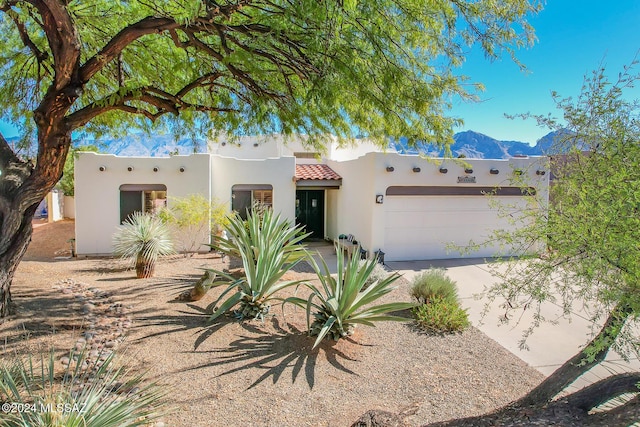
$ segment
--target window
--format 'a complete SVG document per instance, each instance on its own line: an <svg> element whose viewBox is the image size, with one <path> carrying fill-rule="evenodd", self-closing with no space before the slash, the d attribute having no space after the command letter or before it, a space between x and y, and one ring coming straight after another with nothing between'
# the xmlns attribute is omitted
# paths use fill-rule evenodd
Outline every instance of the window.
<svg viewBox="0 0 640 427"><path fill-rule="evenodd" d="M120 220L122 224L134 211L154 214L167 205L167 190L165 185L157 184L125 184L120 186Z"/></svg>
<svg viewBox="0 0 640 427"><path fill-rule="evenodd" d="M298 159L319 159L320 157L320 153L318 152L294 152L294 157Z"/></svg>
<svg viewBox="0 0 640 427"><path fill-rule="evenodd" d="M241 218L246 219L247 215L247 212L250 212L252 207L255 203L259 203L267 207L272 207L273 203L273 191L271 185L255 185L239 184L232 187L232 210L237 211Z"/></svg>

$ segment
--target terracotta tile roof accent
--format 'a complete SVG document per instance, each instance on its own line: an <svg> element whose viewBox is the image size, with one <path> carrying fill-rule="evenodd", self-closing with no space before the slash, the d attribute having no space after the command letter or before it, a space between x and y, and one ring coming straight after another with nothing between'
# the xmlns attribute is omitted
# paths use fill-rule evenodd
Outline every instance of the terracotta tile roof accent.
<svg viewBox="0 0 640 427"><path fill-rule="evenodd" d="M323 164L296 164L295 174L296 180L341 180L342 178L334 171L327 165Z"/></svg>

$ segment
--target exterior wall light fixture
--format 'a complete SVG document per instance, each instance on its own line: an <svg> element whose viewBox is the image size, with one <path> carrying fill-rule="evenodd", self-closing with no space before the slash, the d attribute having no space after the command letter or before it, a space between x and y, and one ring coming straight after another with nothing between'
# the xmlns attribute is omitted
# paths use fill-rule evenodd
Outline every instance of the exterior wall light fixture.
<svg viewBox="0 0 640 427"><path fill-rule="evenodd" d="M449 171L447 170L449 169L443 167L439 168L439 172L443 174L445 174Z"/></svg>
<svg viewBox="0 0 640 427"><path fill-rule="evenodd" d="M413 169L412 169L414 173L418 173L422 170L421 169L420 167L413 167Z"/></svg>
<svg viewBox="0 0 640 427"><path fill-rule="evenodd" d="M384 196L380 194L378 194L377 196L376 194L375 200L376 204L383 204L383 200Z"/></svg>
<svg viewBox="0 0 640 427"><path fill-rule="evenodd" d="M386 169L387 172L393 172L395 170L393 166L387 166Z"/></svg>
<svg viewBox="0 0 640 427"><path fill-rule="evenodd" d="M495 175L499 174L499 170L495 168L491 168L490 170L490 174Z"/></svg>

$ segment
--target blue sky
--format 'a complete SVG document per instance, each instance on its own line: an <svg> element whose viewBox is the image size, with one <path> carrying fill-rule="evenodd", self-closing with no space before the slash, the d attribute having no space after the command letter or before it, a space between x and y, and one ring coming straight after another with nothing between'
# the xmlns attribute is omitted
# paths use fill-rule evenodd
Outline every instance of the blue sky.
<svg viewBox="0 0 640 427"><path fill-rule="evenodd" d="M552 102L551 93L554 89L561 97L578 96L584 76L604 64L609 75L617 77L618 72L633 61L640 48L638 29L640 25L640 0L597 1L593 0L548 0L543 11L531 19L538 41L533 47L518 51L517 56L528 68L528 73L523 73L508 57L492 63L485 59L481 53L473 51L460 71L475 81L483 83L486 90L479 95L484 102L473 104L457 102L451 112L465 121L464 126L455 130L473 130L500 140L516 140L533 144L550 130L538 127L534 120L506 119L503 114L517 114L524 113L560 115ZM640 73L640 66L635 69Z"/></svg>
<svg viewBox="0 0 640 427"><path fill-rule="evenodd" d="M632 61L640 48L638 29L640 25L640 0L615 0L609 1L585 0L549 0L543 11L531 19L538 39L533 47L518 52L517 57L528 67L528 73L523 72L507 57L491 63L477 50L472 50L460 72L469 76L471 81L484 83L485 87L480 103L455 102L450 113L465 120L465 125L455 131L474 130L500 140L517 140L533 144L550 130L538 127L534 120L504 119L504 113L515 114L530 112L534 114L557 114L551 98L551 91L555 90L563 97L578 95L585 75L604 64L612 75L617 75L624 65ZM18 131L0 121L0 131L7 137L15 136Z"/></svg>

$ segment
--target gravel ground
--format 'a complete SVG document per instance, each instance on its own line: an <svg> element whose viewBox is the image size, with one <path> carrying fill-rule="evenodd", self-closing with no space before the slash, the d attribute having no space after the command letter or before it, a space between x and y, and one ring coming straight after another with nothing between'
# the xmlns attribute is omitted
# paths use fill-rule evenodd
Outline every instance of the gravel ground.
<svg viewBox="0 0 640 427"><path fill-rule="evenodd" d="M520 397L543 379L542 375L474 328L457 335L433 336L422 333L409 323L384 322L375 328L360 327L350 339L312 349L313 340L305 335L304 313L289 306L283 313L279 305L272 308L273 315L263 323L256 321L240 324L227 318L209 327L201 310L214 300L221 290L215 289L197 303L178 302L173 299L198 279L202 267L233 268L228 262L210 254L185 258L177 256L160 260L154 279L139 279L121 260L107 259L52 260L68 245L65 238L55 235L55 224L38 228L29 252L18 269L12 290L19 307L19 314L0 325L3 357L12 352L35 352L54 345L61 357L71 348L87 327L81 301L61 291L60 282L67 279L107 292L125 307L132 321L126 339L119 347L123 363L134 368L147 370L147 377L162 384L168 392L171 413L162 420L168 426L348 426L368 409L381 409L394 412L415 408L415 413L406 419L413 425L484 413ZM408 300L408 284L401 279L396 290L386 297L390 300ZM310 278L309 274L291 272L288 279Z"/></svg>

